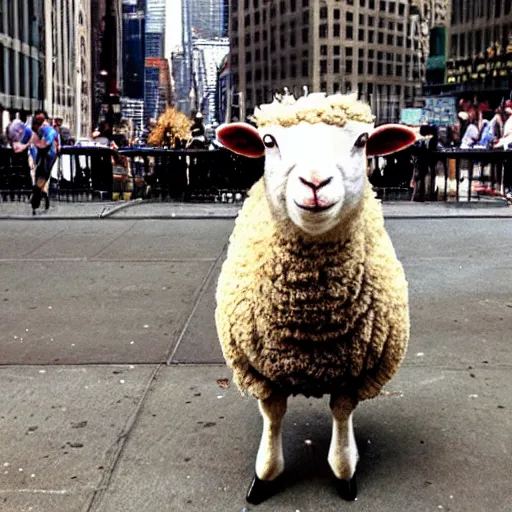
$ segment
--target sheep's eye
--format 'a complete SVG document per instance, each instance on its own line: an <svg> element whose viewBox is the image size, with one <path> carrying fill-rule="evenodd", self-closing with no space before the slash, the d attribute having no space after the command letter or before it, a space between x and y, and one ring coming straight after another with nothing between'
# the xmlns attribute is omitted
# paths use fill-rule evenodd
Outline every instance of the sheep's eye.
<svg viewBox="0 0 512 512"><path fill-rule="evenodd" d="M275 139L272 135L268 135L268 134L263 137L263 142L266 148L271 149L276 147L277 145L277 143Z"/></svg>
<svg viewBox="0 0 512 512"><path fill-rule="evenodd" d="M360 135L354 144L354 147L357 148L364 148L366 145L368 141L368 133L364 133Z"/></svg>

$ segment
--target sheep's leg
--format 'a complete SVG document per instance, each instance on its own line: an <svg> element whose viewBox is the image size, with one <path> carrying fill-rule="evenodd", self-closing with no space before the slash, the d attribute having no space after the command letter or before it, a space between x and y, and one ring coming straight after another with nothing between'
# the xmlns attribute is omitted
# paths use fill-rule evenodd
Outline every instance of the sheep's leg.
<svg viewBox="0 0 512 512"><path fill-rule="evenodd" d="M282 444L282 422L286 411L287 401L287 397L275 395L265 400L259 400L259 406L263 421L263 431L256 460L255 475L247 494L247 502L254 504L258 504L264 501L272 495L276 491L275 481L282 473L284 469L284 460Z"/></svg>
<svg viewBox="0 0 512 512"><path fill-rule="evenodd" d="M344 500L352 501L356 499L357 491L355 472L358 459L358 452L353 429L353 424L352 420L353 412L357 405L357 400L350 396L346 395L331 395L330 406L333 418L333 424L332 437L329 451L328 460L330 466L337 480L337 487L340 495Z"/></svg>

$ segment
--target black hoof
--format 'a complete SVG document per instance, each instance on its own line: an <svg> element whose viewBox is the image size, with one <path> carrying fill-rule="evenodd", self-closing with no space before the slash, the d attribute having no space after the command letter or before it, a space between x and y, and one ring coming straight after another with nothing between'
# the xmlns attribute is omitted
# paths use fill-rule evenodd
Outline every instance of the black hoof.
<svg viewBox="0 0 512 512"><path fill-rule="evenodd" d="M260 479L255 475L249 487L246 497L247 502L253 505L258 505L262 503L273 496L276 492L277 488L276 481L264 481Z"/></svg>
<svg viewBox="0 0 512 512"><path fill-rule="evenodd" d="M343 480L337 479L336 486L338 493L343 500L350 501L355 501L357 497L357 489L356 476L354 475L351 480Z"/></svg>

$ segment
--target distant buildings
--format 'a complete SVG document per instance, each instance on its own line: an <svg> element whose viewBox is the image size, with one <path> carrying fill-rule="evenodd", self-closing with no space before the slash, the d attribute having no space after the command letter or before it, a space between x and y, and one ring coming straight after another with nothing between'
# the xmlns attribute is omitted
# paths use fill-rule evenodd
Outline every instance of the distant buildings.
<svg viewBox="0 0 512 512"><path fill-rule="evenodd" d="M217 80L219 67L224 57L229 51L229 41L227 37L229 14L229 2L225 0L182 0L182 47L172 55L175 102L179 109L188 114L198 111L203 113L206 123L210 123L218 118L216 93L218 85Z"/></svg>
<svg viewBox="0 0 512 512"><path fill-rule="evenodd" d="M134 99L142 100L144 97L144 77L145 55L145 21L144 2L140 0L123 0L123 32L122 36L123 54L123 96Z"/></svg>
<svg viewBox="0 0 512 512"><path fill-rule="evenodd" d="M165 45L166 11L166 0L146 0L145 41L145 81L144 92L145 114L146 119L151 118L157 118L164 109L166 104L169 100L169 89L170 85L169 72L169 65L164 55Z"/></svg>
<svg viewBox="0 0 512 512"><path fill-rule="evenodd" d="M417 60L420 42L411 32L411 3L406 0L325 0L321 2L304 0L257 1L239 0L232 2L230 29L234 93L241 95L249 113L258 104L270 101L274 93L286 87L297 95L302 95L304 85L311 91L324 91L330 94L338 92L356 92L361 98L371 101L379 121L398 120L400 108L421 94L421 67Z"/></svg>

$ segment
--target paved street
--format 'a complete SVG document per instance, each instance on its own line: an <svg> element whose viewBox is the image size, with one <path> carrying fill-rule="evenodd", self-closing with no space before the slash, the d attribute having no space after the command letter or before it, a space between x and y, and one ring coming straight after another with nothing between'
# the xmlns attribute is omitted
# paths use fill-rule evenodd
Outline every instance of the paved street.
<svg viewBox="0 0 512 512"><path fill-rule="evenodd" d="M412 334L406 361L383 397L361 405L356 412L356 435L361 455L359 470L359 499L354 505L341 502L335 494L326 460L330 433L330 419L326 400L291 399L285 427L286 487L273 500L258 507L248 506L243 499L252 474L260 433L260 418L255 402L217 384L218 379L229 378L216 337L213 318L215 284L233 222L233 218L143 220L145 205L115 211L113 217L100 220L50 219L0 220L0 294L2 328L0 334L0 506L1 512L243 512L329 512L348 510L390 512L443 511L462 512L510 512L510 469L512 465L512 243L512 218L416 218L390 213L387 225L410 282Z"/></svg>

